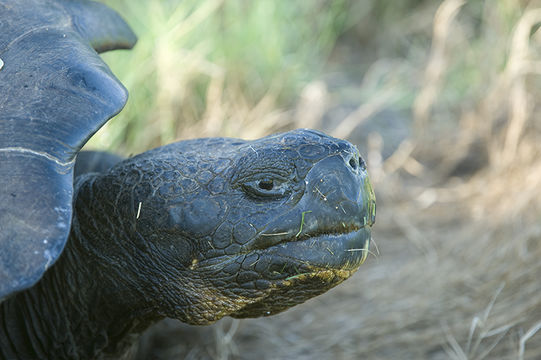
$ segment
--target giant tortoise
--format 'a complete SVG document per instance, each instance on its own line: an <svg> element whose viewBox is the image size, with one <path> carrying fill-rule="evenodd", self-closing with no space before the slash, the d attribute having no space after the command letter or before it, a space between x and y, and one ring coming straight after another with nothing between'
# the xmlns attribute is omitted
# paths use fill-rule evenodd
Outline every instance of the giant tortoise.
<svg viewBox="0 0 541 360"><path fill-rule="evenodd" d="M83 154L76 165L77 156L84 143L126 104L127 93L96 52L133 46L136 37L120 17L104 5L84 0L0 0L0 359L86 359L124 356L141 332L154 322L169 316L190 324L210 324L227 315L239 318L272 315L322 293L348 278L366 258L375 211L375 200L362 158L351 144L316 131L300 129L251 141L226 138L209 138L176 142L124 160L104 153Z"/></svg>

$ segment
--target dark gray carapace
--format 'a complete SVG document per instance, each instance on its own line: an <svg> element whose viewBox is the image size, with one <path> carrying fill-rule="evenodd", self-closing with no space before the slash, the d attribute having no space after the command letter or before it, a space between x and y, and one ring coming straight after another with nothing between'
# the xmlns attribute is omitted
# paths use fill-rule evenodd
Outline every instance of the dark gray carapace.
<svg viewBox="0 0 541 360"><path fill-rule="evenodd" d="M3 63L0 75L0 300L15 291L28 288L41 278L45 270L55 262L63 249L68 237L72 212L72 189L73 167L76 154L88 139L109 119L121 110L127 100L127 92L96 53L111 49L132 47L136 40L135 35L123 20L105 5L90 1L0 0L0 57Z"/></svg>

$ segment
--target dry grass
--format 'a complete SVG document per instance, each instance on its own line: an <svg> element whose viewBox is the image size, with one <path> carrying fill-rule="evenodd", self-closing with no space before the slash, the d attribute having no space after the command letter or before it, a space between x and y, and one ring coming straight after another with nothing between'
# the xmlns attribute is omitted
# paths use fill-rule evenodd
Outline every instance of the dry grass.
<svg viewBox="0 0 541 360"><path fill-rule="evenodd" d="M303 126L320 128L364 145L378 200L378 215L375 236L381 255L371 256L352 279L326 294L271 319L237 320L226 319L211 327L195 328L163 323L160 334L146 337L156 357L166 359L256 359L541 359L541 132L540 117L541 3L536 1L406 1L343 1L333 14L349 13L344 26L329 38L340 37L325 68L330 75L318 75L330 52L287 52L301 63L309 56L322 56L318 63L302 70L292 65L295 81L271 75L281 67L268 66L268 73L256 80L238 73L238 62L215 56L211 48L217 44L205 38L200 26L217 14L228 14L222 1L208 1L185 12L151 12L149 21L162 25L142 36L143 49L121 55L132 65L115 65L133 96L126 117L110 126L93 144L118 148L127 153L172 140L179 137L230 135L252 138L283 129ZM412 131L397 141L389 135L402 125ZM389 127L383 126L383 115L390 110L394 116ZM257 33L256 18L249 18L246 30ZM154 85L143 85L150 75ZM141 114L135 125L129 121ZM142 99L153 94L153 101ZM390 145L391 156L384 154ZM286 43L276 38L273 43Z"/></svg>

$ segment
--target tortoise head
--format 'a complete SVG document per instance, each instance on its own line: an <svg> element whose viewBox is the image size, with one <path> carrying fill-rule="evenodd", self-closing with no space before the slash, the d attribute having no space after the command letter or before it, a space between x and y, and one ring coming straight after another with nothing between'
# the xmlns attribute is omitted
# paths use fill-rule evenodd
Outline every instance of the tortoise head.
<svg viewBox="0 0 541 360"><path fill-rule="evenodd" d="M235 317L254 317L274 314L324 292L349 277L366 258L370 236L370 229L375 219L375 197L367 176L365 164L355 147L346 141L333 138L312 130L297 130L252 141L218 138L183 141L155 149L120 163L104 175L82 181L76 203L77 224L93 252L110 260L105 266L122 268L123 273L138 279L135 283L160 314L194 324L211 323L227 315Z"/></svg>

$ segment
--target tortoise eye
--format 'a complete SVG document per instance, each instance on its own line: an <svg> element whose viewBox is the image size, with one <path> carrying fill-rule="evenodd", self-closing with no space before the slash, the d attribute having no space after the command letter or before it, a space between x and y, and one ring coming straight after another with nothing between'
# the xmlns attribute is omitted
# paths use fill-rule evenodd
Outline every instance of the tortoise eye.
<svg viewBox="0 0 541 360"><path fill-rule="evenodd" d="M242 184L242 188L246 194L250 196L258 199L265 198L280 198L284 196L287 192L288 188L288 182L285 180L269 178L262 178L264 179L259 179L245 182Z"/></svg>
<svg viewBox="0 0 541 360"><path fill-rule="evenodd" d="M269 191L273 189L274 185L274 181L271 179L269 180L259 180L258 182L258 186L260 189Z"/></svg>

